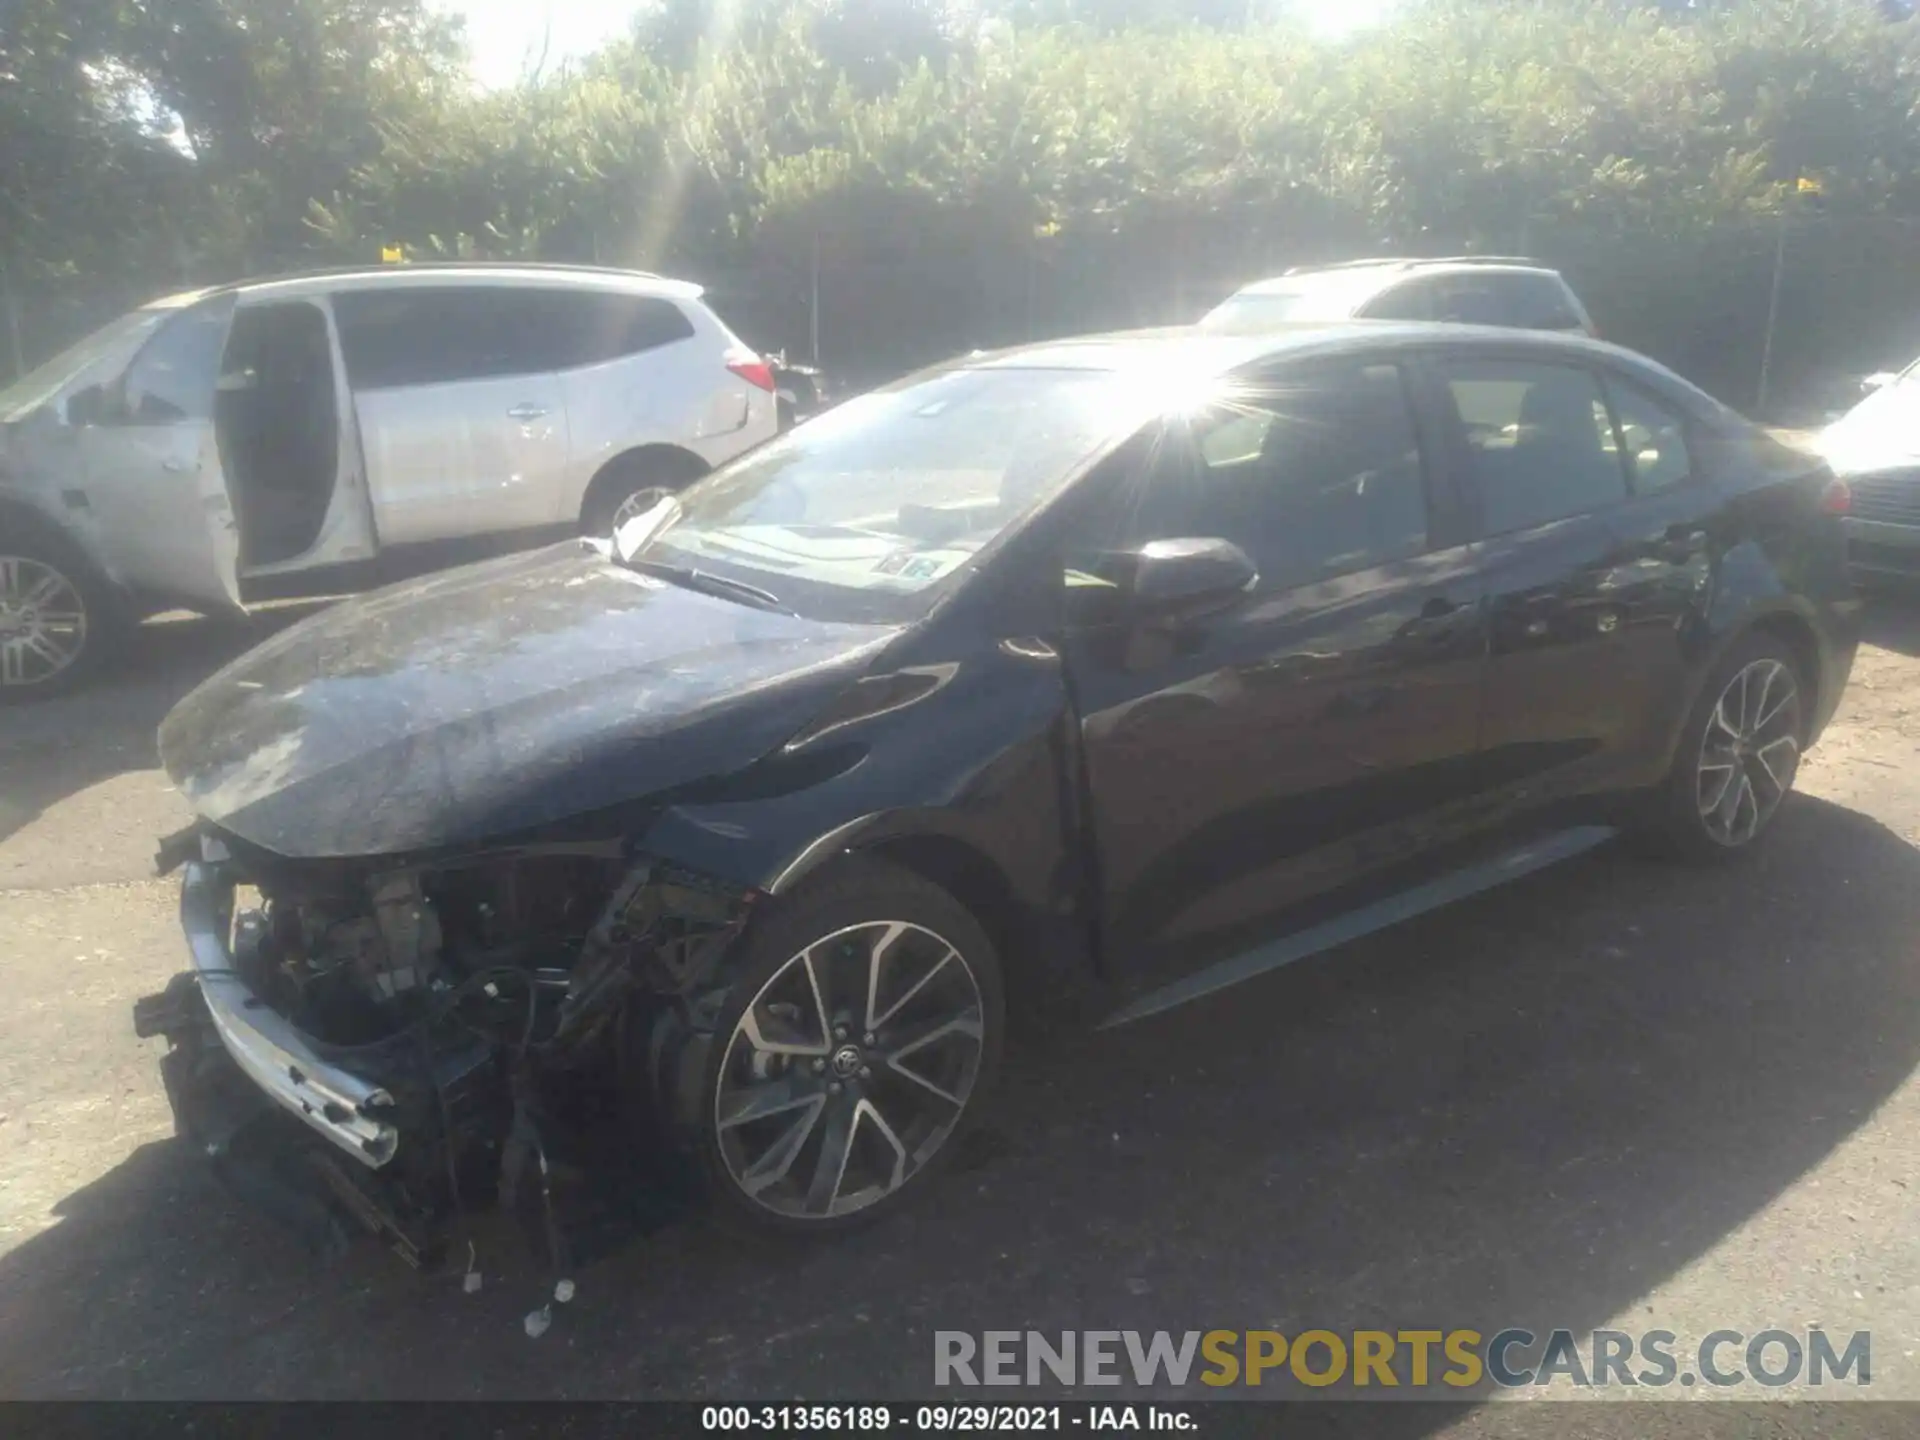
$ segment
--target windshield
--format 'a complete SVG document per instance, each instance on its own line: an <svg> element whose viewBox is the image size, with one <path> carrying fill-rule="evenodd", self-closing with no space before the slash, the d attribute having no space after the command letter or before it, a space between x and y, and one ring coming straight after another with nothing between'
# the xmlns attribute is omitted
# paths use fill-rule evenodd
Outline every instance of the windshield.
<svg viewBox="0 0 1920 1440"><path fill-rule="evenodd" d="M1062 485L1109 441L1141 423L1138 385L1109 372L996 368L949 371L851 400L682 493L677 504L664 507L659 530L625 553L639 568L670 567L751 585L780 607L825 618L895 622L923 614L942 590L962 577L981 550Z"/></svg>
<svg viewBox="0 0 1920 1440"><path fill-rule="evenodd" d="M1254 332L1281 324L1334 321L1349 318L1381 287L1379 276L1362 271L1351 274L1304 276L1285 282L1269 282L1257 290L1236 293L1201 319L1200 328L1231 333Z"/></svg>
<svg viewBox="0 0 1920 1440"><path fill-rule="evenodd" d="M16 422L40 408L97 364L106 369L102 362L125 357L168 316L180 308L176 300L137 309L100 328L0 390L0 422Z"/></svg>

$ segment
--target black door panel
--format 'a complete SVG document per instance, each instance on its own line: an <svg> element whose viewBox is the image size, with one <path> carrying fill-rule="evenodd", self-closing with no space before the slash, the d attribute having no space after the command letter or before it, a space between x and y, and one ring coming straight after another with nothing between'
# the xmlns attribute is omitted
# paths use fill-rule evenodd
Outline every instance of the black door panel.
<svg viewBox="0 0 1920 1440"><path fill-rule="evenodd" d="M1568 767L1581 767L1535 797L1542 800L1578 784L1586 770L1603 770L1629 726L1633 702L1621 685L1625 671L1620 580L1621 547L1615 533L1599 517L1583 516L1483 543L1481 571L1488 617L1489 665L1481 737L1489 780L1512 784Z"/></svg>
<svg viewBox="0 0 1920 1440"><path fill-rule="evenodd" d="M1622 549L1613 587L1620 610L1626 685L1631 693L1633 723L1621 742L1627 783L1653 783L1666 770L1670 740L1682 723L1691 692L1687 680L1706 648L1705 630L1719 559L1731 541L1723 497L1694 470L1685 419L1631 384L1609 375L1606 382L1623 459L1636 495L1606 518Z"/></svg>
<svg viewBox="0 0 1920 1440"><path fill-rule="evenodd" d="M1628 501L1627 476L1603 388L1595 375L1580 366L1482 351L1434 357L1434 387L1456 412L1452 436L1469 508L1486 538L1479 544L1490 650L1481 733L1485 776L1520 804L1542 803L1600 785L1615 770L1644 707L1633 680L1623 590L1632 582L1631 556L1607 517Z"/></svg>
<svg viewBox="0 0 1920 1440"><path fill-rule="evenodd" d="M1370 864L1385 863L1403 853L1388 833L1462 795L1473 785L1483 641L1469 552L1462 548L1247 604L1178 634L1126 627L1119 634L1077 636L1067 650L1080 700L1094 815L1110 903L1110 935L1133 960L1152 963L1166 945L1234 931Z"/></svg>
<svg viewBox="0 0 1920 1440"><path fill-rule="evenodd" d="M1065 651L1080 711L1111 943L1119 965L1136 969L1202 959L1209 938L1226 938L1368 865L1398 859L1450 803L1473 787L1485 637L1471 547L1448 539L1434 544L1428 473L1403 383L1395 367L1351 362L1303 376L1279 377L1152 450L1147 481L1123 489L1131 540L1217 535L1243 547L1262 571L1257 589L1233 608L1197 621L1119 620L1069 636Z"/></svg>

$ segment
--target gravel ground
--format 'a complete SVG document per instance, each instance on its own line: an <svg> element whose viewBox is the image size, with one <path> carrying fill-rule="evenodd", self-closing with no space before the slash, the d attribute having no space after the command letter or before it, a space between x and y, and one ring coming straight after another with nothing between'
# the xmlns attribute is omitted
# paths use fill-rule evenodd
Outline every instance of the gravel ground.
<svg viewBox="0 0 1920 1440"><path fill-rule="evenodd" d="M933 1329L1593 1328L1756 1331L1773 1326L1873 1331L1873 1397L1920 1399L1920 848L1920 606L1880 604L1844 707L1762 856L1707 873L1659 867L1609 849L1149 1022L1013 1055L971 1165L900 1220L823 1249L747 1244L689 1220L638 1240L579 1273L579 1297L538 1342L521 1333L535 1282L490 1245L479 1295L368 1249L324 1271L223 1195L173 1140L150 1045L131 1036L128 1006L183 964L170 885L148 878L153 838L185 818L152 757L152 728L173 698L239 648L241 633L187 620L149 626L134 673L89 695L0 715L0 946L13 1002L0 1013L0 1396L136 1398L914 1397L930 1391ZM1448 1419L1404 1408L1403 1433L1508 1434L1520 1416L1498 1404ZM1630 1433L1664 1434L1683 1411L1639 1407Z"/></svg>

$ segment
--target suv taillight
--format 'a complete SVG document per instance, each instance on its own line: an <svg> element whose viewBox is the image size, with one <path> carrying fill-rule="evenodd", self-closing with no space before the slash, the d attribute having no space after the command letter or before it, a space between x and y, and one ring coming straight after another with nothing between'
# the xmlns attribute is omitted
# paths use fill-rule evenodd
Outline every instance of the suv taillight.
<svg viewBox="0 0 1920 1440"><path fill-rule="evenodd" d="M761 390L773 392L776 386L771 366L754 352L740 347L728 351L725 363L728 370Z"/></svg>

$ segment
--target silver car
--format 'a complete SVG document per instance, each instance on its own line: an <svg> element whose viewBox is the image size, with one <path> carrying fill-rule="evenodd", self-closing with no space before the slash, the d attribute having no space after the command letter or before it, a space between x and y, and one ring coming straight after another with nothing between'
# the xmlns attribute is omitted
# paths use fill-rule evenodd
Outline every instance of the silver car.
<svg viewBox="0 0 1920 1440"><path fill-rule="evenodd" d="M1920 580L1920 360L1902 371L1876 374L1862 382L1869 394L1821 433L1816 448L1846 485L1847 509L1843 523L1848 538L1848 565L1858 579Z"/></svg>
<svg viewBox="0 0 1920 1440"><path fill-rule="evenodd" d="M1559 272L1530 260L1508 257L1470 256L1422 259L1368 259L1329 265L1291 268L1280 276L1248 283L1200 320L1203 329L1232 332L1255 332L1279 324L1365 319L1462 323L1598 336L1584 304Z"/></svg>
<svg viewBox="0 0 1920 1440"><path fill-rule="evenodd" d="M581 530L603 534L658 498L776 434L773 371L701 302L699 286L636 272L553 266L411 265L254 281L162 299L120 318L0 392L0 699L69 688L104 662L131 619L176 605L211 612L294 594L327 593Z"/></svg>

